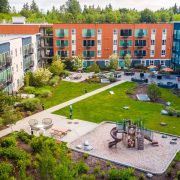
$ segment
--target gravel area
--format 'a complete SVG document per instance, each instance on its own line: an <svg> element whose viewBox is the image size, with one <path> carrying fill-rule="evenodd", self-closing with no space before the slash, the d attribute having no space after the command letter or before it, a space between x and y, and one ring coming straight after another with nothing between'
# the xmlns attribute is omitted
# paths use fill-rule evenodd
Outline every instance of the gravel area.
<svg viewBox="0 0 180 180"><path fill-rule="evenodd" d="M81 152L85 152L83 149L79 150L75 147L78 145L83 145L86 140L93 148L93 150L86 152L91 155L108 160L127 166L133 167L137 169L155 174L162 174L167 168L171 162L174 158L176 154L180 149L180 138L177 139L177 144L169 144L173 137L169 136L168 135L166 139L162 138L162 134L154 133L154 140L159 142L159 146L155 147L151 145L150 141L145 140L145 145L144 150L137 150L136 148L128 149L122 142L118 143L116 148L115 146L110 149L108 146L108 143L113 140L110 134L110 130L116 125L113 123L106 123L106 122L101 124L97 127L88 133L82 136L69 144L69 147L73 149Z"/></svg>

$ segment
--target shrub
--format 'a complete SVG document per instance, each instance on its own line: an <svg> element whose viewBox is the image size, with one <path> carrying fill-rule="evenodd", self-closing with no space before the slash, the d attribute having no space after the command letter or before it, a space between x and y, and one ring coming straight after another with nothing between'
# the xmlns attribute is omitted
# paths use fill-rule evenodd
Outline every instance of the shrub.
<svg viewBox="0 0 180 180"><path fill-rule="evenodd" d="M87 172L89 171L89 167L82 161L81 161L77 164L78 174L88 173Z"/></svg>
<svg viewBox="0 0 180 180"><path fill-rule="evenodd" d="M34 77L36 87L37 86L43 86L47 84L52 75L52 74L48 69L42 68L40 68L36 70L33 75Z"/></svg>
<svg viewBox="0 0 180 180"><path fill-rule="evenodd" d="M148 84L148 88L147 93L151 100L151 101L155 102L160 98L161 94L160 88L154 83L153 83L149 85Z"/></svg>
<svg viewBox="0 0 180 180"><path fill-rule="evenodd" d="M177 170L177 176L179 180L180 178L180 169L178 172Z"/></svg>
<svg viewBox="0 0 180 180"><path fill-rule="evenodd" d="M100 165L98 165L94 167L94 172L95 174L99 174L101 170L101 169Z"/></svg>
<svg viewBox="0 0 180 180"><path fill-rule="evenodd" d="M109 77L109 81L112 82L116 82L116 79L113 77Z"/></svg>
<svg viewBox="0 0 180 180"><path fill-rule="evenodd" d="M94 175L83 174L81 177L81 180L95 180L96 179Z"/></svg>
<svg viewBox="0 0 180 180"><path fill-rule="evenodd" d="M100 78L96 76L93 77L86 80L88 81L86 82L91 83L100 83Z"/></svg>
<svg viewBox="0 0 180 180"><path fill-rule="evenodd" d="M144 180L145 178L145 176L142 172L139 177L139 180Z"/></svg>
<svg viewBox="0 0 180 180"><path fill-rule="evenodd" d="M83 153L83 158L86 159L89 157L89 154L85 153Z"/></svg>
<svg viewBox="0 0 180 180"><path fill-rule="evenodd" d="M101 171L100 176L102 176L100 177L104 179L106 176L106 172L105 171Z"/></svg>
<svg viewBox="0 0 180 180"><path fill-rule="evenodd" d="M107 166L108 167L109 167L113 164L109 161L106 162Z"/></svg>
<svg viewBox="0 0 180 180"><path fill-rule="evenodd" d="M100 67L96 64L98 63L93 63L89 68L90 72L92 72L99 73L100 71Z"/></svg>
<svg viewBox="0 0 180 180"><path fill-rule="evenodd" d="M16 139L13 137L6 137L2 139L1 142L1 146L4 147L8 147L6 148L13 146L15 147L16 145Z"/></svg>
<svg viewBox="0 0 180 180"><path fill-rule="evenodd" d="M31 140L33 136L30 135L23 130L22 130L17 133L17 137L26 144L30 143Z"/></svg>
<svg viewBox="0 0 180 180"><path fill-rule="evenodd" d="M168 169L166 173L167 176L170 177L172 176L172 168L168 168Z"/></svg>
<svg viewBox="0 0 180 180"><path fill-rule="evenodd" d="M49 81L49 85L54 86L58 84L60 78L58 77L60 76L55 76Z"/></svg>
<svg viewBox="0 0 180 180"><path fill-rule="evenodd" d="M13 166L9 163L5 162L1 162L0 165L0 179L3 180L9 179L11 174L13 170Z"/></svg>
<svg viewBox="0 0 180 180"><path fill-rule="evenodd" d="M171 163L171 167L174 168L176 167L176 162L174 161Z"/></svg>
<svg viewBox="0 0 180 180"><path fill-rule="evenodd" d="M42 110L42 106L39 99L37 98L33 98L31 99L24 99L21 104L23 104L21 105L25 108L23 109L29 111Z"/></svg>
<svg viewBox="0 0 180 180"><path fill-rule="evenodd" d="M41 90L41 95L39 95L43 98L47 98L52 96L52 92L49 90L43 90L42 92Z"/></svg>
<svg viewBox="0 0 180 180"><path fill-rule="evenodd" d="M176 112L175 108L171 106L167 106L169 107L166 107L166 109L168 112L169 116L173 116Z"/></svg>
<svg viewBox="0 0 180 180"><path fill-rule="evenodd" d="M24 87L24 92L28 93L29 94L34 94L35 92L35 87L31 86L26 86L28 87Z"/></svg>
<svg viewBox="0 0 180 180"><path fill-rule="evenodd" d="M66 70L64 70L63 73L64 76L67 77L70 75L70 72Z"/></svg>

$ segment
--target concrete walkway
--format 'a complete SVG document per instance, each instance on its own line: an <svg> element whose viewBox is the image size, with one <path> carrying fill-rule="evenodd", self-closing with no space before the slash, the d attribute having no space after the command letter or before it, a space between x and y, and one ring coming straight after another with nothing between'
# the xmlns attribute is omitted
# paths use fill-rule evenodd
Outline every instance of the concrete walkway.
<svg viewBox="0 0 180 180"><path fill-rule="evenodd" d="M82 100L99 93L114 87L125 82L127 81L119 81L98 89L73 99L58 105L30 116L19 121L14 125L13 126L13 130L16 131L23 129L28 132L30 132L30 128L28 122L31 119L37 119L40 124L43 118L51 118L53 121L55 127L61 127L70 129L71 131L63 140L67 142L70 142L74 140L80 136L88 132L93 128L97 126L97 124L86 121L76 120L72 120L74 123L74 121L78 122L78 124L72 123L70 127L68 123L70 120L68 121L66 117L50 114L55 111L63 108L70 105ZM0 137L6 136L12 132L10 127L0 131ZM49 135L48 133L47 131L47 135Z"/></svg>

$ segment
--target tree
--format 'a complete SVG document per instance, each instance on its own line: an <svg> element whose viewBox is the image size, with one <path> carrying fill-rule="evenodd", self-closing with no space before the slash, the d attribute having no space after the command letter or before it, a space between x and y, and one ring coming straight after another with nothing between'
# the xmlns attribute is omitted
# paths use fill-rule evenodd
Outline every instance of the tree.
<svg viewBox="0 0 180 180"><path fill-rule="evenodd" d="M109 68L112 69L116 69L114 70L118 69L118 61L119 57L115 54L113 54L108 58L110 59L110 63Z"/></svg>
<svg viewBox="0 0 180 180"><path fill-rule="evenodd" d="M127 54L126 54L124 58L125 67L128 69L130 68L131 64L132 60L131 62L131 55Z"/></svg>
<svg viewBox="0 0 180 180"><path fill-rule="evenodd" d="M173 8L173 13L176 14L178 13L178 8L176 2Z"/></svg>
<svg viewBox="0 0 180 180"><path fill-rule="evenodd" d="M92 72L99 73L100 71L100 69L96 62L94 62L90 67L89 69L91 73Z"/></svg>
<svg viewBox="0 0 180 180"><path fill-rule="evenodd" d="M148 9L145 9L142 11L141 12L140 22L152 23L156 23L157 22L157 18L155 14L153 13L154 12Z"/></svg>
<svg viewBox="0 0 180 180"><path fill-rule="evenodd" d="M32 2L30 6L30 10L34 13L39 13L39 9L38 6L34 0L32 0Z"/></svg>
<svg viewBox="0 0 180 180"><path fill-rule="evenodd" d="M0 0L0 13L9 13L10 12L10 8L8 0Z"/></svg>
<svg viewBox="0 0 180 180"><path fill-rule="evenodd" d="M82 55L79 55L75 57L74 60L74 65L75 69L82 69L83 67L83 59Z"/></svg>
<svg viewBox="0 0 180 180"><path fill-rule="evenodd" d="M39 68L33 73L34 79L36 84L34 85L38 86L42 86L47 84L52 75L52 74L48 69L44 68Z"/></svg>
<svg viewBox="0 0 180 180"><path fill-rule="evenodd" d="M147 93L151 100L151 101L155 102L160 98L161 94L160 88L154 83L153 83L149 85L148 86Z"/></svg>
<svg viewBox="0 0 180 180"><path fill-rule="evenodd" d="M53 61L49 69L52 74L55 75L59 76L62 75L63 71L65 66L64 63L62 63L61 59L56 57L57 56L53 57Z"/></svg>

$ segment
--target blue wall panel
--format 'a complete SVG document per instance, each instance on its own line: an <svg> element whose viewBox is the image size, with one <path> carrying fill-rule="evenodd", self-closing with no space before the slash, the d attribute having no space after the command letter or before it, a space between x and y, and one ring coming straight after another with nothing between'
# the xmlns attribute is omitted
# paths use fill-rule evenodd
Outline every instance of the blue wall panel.
<svg viewBox="0 0 180 180"><path fill-rule="evenodd" d="M2 43L4 44L0 44L0 54L4 53L8 51L10 51L10 43Z"/></svg>
<svg viewBox="0 0 180 180"><path fill-rule="evenodd" d="M26 37L28 38L22 38L22 44L25 45L33 43L32 42L32 38L30 37Z"/></svg>

